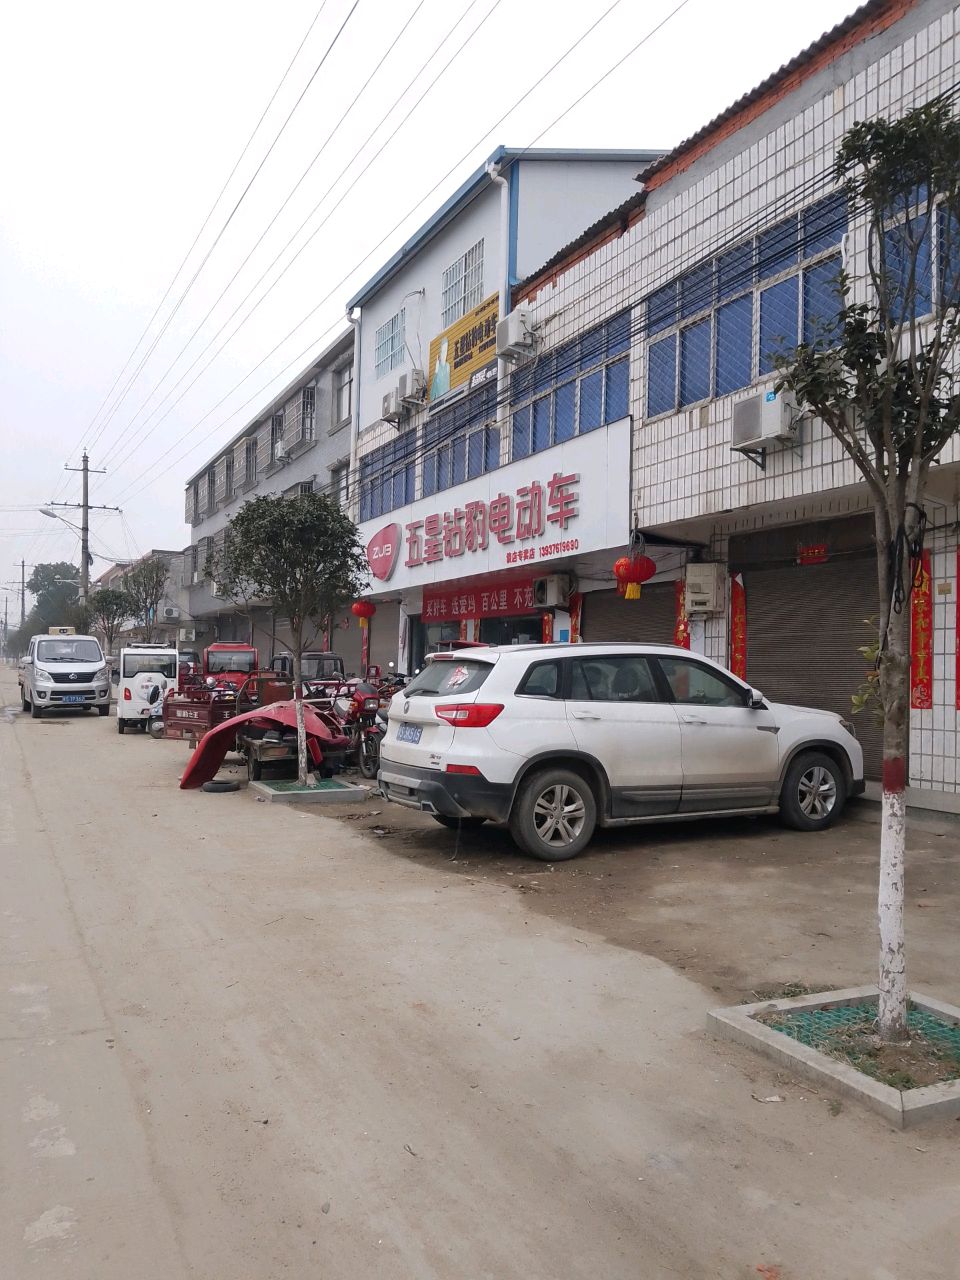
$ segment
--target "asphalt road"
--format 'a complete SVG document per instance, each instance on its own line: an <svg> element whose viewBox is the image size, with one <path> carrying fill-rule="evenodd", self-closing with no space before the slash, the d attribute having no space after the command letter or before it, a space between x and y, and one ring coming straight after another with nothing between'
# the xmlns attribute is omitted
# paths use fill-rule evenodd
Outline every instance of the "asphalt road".
<svg viewBox="0 0 960 1280"><path fill-rule="evenodd" d="M0 712L0 1273L4 1280L307 1280L637 1280L780 1277L784 1280L920 1280L948 1275L958 1252L956 1123L900 1134L849 1104L835 1115L825 1099L742 1050L713 1041L702 1028L716 995L666 963L590 928L535 912L512 887L403 857L351 824L257 805L250 796L177 792L184 747L116 733L115 721L77 716L40 721ZM0 671L0 704L15 702L15 683Z"/></svg>

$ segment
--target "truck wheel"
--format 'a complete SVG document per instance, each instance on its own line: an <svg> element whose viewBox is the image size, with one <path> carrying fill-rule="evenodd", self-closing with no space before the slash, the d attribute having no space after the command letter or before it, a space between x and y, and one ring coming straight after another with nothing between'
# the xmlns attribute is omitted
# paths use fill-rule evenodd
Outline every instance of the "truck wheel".
<svg viewBox="0 0 960 1280"><path fill-rule="evenodd" d="M262 777L262 762L251 755L248 757L247 764L248 779L251 781L260 781Z"/></svg>
<svg viewBox="0 0 960 1280"><path fill-rule="evenodd" d="M121 718L118 717L117 724L118 734L123 735L125 730L125 721Z"/></svg>
<svg viewBox="0 0 960 1280"><path fill-rule="evenodd" d="M807 752L798 756L788 769L780 799L780 816L785 825L801 831L818 831L830 826L842 810L846 797L846 784L842 770L832 758L820 752Z"/></svg>
<svg viewBox="0 0 960 1280"><path fill-rule="evenodd" d="M23 686L20 686L20 691L22 710L25 712L29 710L30 704L27 700Z"/></svg>
<svg viewBox="0 0 960 1280"><path fill-rule="evenodd" d="M592 789L582 776L568 769L548 768L525 780L514 803L509 825L513 839L525 852L542 861L558 861L570 859L580 853L590 841L596 827L597 807Z"/></svg>
<svg viewBox="0 0 960 1280"><path fill-rule="evenodd" d="M35 701L33 701L30 708L31 712L31 717L35 719L41 719L42 711Z"/></svg>

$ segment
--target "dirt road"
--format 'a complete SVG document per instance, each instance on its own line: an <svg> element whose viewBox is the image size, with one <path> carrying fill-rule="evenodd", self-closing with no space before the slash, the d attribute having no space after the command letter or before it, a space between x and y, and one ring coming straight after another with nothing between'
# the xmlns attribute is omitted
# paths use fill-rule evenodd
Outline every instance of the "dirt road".
<svg viewBox="0 0 960 1280"><path fill-rule="evenodd" d="M0 717L0 985L3 1025L0 1047L0 1274L13 1280L274 1280L281 1276L329 1280L709 1280L763 1276L794 1280L919 1280L947 1275L958 1250L956 1123L902 1134L848 1105L835 1115L825 1099L742 1050L714 1042L701 1028L716 993L604 928L531 908L530 894L437 857L405 857L348 822L276 810L247 796L177 792L183 748L116 733L114 719ZM0 672L0 703L14 703L15 684Z"/></svg>

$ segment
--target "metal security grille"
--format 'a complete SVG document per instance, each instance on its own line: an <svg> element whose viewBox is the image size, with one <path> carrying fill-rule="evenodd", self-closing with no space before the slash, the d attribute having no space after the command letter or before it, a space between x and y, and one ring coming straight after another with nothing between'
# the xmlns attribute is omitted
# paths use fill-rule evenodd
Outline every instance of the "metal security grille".
<svg viewBox="0 0 960 1280"><path fill-rule="evenodd" d="M614 590L590 592L584 595L581 630L584 641L599 643L640 643L673 644L675 624L675 583L669 582L642 587L639 601L627 601Z"/></svg>
<svg viewBox="0 0 960 1280"><path fill-rule="evenodd" d="M873 635L868 620L878 614L876 567L871 555L832 559L824 564L743 569L747 614L747 679L773 701L832 710L853 721L864 753L866 777L879 778L882 764L882 732L869 710L852 717L851 698L866 678L866 664L857 647L869 643Z"/></svg>

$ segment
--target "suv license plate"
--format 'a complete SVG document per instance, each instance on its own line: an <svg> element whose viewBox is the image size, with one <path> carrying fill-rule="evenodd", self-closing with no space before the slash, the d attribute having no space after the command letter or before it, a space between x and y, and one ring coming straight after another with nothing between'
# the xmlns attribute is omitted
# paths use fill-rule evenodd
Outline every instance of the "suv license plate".
<svg viewBox="0 0 960 1280"><path fill-rule="evenodd" d="M65 703L73 703L73 704L86 702L85 696L80 694L71 694L63 696L62 701Z"/></svg>
<svg viewBox="0 0 960 1280"><path fill-rule="evenodd" d="M398 727L397 738L398 742L405 742L416 744L420 742L422 734L422 726L403 723Z"/></svg>

